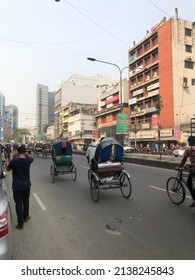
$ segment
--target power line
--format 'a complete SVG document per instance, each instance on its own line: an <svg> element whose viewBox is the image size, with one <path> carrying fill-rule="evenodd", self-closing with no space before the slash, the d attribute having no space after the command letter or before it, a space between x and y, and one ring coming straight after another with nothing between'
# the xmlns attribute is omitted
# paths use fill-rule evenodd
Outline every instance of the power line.
<svg viewBox="0 0 195 280"><path fill-rule="evenodd" d="M128 45L124 42L109 31L94 20L79 9L72 4L70 3L66 0L63 1L65 2L78 12L88 19L89 20L100 28L114 38L119 41L124 45L128 47L130 46Z"/></svg>
<svg viewBox="0 0 195 280"><path fill-rule="evenodd" d="M148 2L149 2L158 9L166 15L171 18L171 17L173 17L168 14L158 6L154 3L152 2L154 1L148 0Z"/></svg>

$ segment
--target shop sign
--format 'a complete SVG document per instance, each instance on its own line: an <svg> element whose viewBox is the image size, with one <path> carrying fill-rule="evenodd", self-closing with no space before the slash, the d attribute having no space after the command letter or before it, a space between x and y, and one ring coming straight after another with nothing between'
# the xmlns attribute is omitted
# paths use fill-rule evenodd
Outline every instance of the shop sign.
<svg viewBox="0 0 195 280"><path fill-rule="evenodd" d="M116 121L110 121L112 122L107 122L99 124L98 128L99 127L100 128L105 127L116 126Z"/></svg>
<svg viewBox="0 0 195 280"><path fill-rule="evenodd" d="M158 82L156 83L155 83L151 85L150 84L147 88L147 91L151 91L151 90L156 88L159 87L159 82Z"/></svg>
<svg viewBox="0 0 195 280"><path fill-rule="evenodd" d="M165 130L160 130L160 136L163 137L172 137L173 135L173 130L172 129L169 129Z"/></svg>
<svg viewBox="0 0 195 280"><path fill-rule="evenodd" d="M132 96L136 96L142 94L143 93L143 89L141 89L134 91L132 94Z"/></svg>
<svg viewBox="0 0 195 280"><path fill-rule="evenodd" d="M137 98L133 98L129 100L129 105L132 105L137 103Z"/></svg>
<svg viewBox="0 0 195 280"><path fill-rule="evenodd" d="M117 114L117 118L116 133L119 134L126 134L127 132L128 124L127 119L127 115L125 114Z"/></svg>
<svg viewBox="0 0 195 280"><path fill-rule="evenodd" d="M152 97L159 94L159 89L157 89L148 93L148 97Z"/></svg>

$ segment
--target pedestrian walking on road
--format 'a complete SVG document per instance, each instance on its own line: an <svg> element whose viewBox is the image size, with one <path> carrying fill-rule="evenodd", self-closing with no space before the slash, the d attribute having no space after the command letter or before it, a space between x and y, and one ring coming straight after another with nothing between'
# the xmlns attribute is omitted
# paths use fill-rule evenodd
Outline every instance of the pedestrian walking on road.
<svg viewBox="0 0 195 280"><path fill-rule="evenodd" d="M189 147L185 150L183 158L178 168L176 169L183 167L189 157L191 164L191 169L188 176L187 182L187 186L189 190L192 197L193 201L189 206L190 207L195 207L195 189L193 186L193 182L195 178L195 157L194 159L195 151L195 136L190 136L188 139Z"/></svg>
<svg viewBox="0 0 195 280"><path fill-rule="evenodd" d="M23 225L25 221L26 222L30 219L29 212L29 208L30 188L31 184L30 175L30 168L31 164L33 161L32 155L26 152L26 149L24 145L21 145L17 150L18 155L10 161L10 162L7 167L7 171L12 171L12 175L13 181L12 180L13 198L14 198L17 218L18 225L17 223L16 228L18 229L23 229Z"/></svg>

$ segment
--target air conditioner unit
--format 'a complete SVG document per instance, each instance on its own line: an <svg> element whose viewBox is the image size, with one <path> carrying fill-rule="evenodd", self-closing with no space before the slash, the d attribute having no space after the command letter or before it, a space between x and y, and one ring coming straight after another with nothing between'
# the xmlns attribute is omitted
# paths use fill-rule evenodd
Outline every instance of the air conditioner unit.
<svg viewBox="0 0 195 280"><path fill-rule="evenodd" d="M183 85L184 88L188 88L188 83L186 82L184 82Z"/></svg>

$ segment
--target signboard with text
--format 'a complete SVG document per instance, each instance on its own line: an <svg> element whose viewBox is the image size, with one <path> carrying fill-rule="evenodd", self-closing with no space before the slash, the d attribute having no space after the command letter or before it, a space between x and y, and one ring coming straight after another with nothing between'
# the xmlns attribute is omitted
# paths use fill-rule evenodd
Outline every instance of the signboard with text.
<svg viewBox="0 0 195 280"><path fill-rule="evenodd" d="M117 118L116 131L117 134L127 134L128 127L127 116L126 114L117 114Z"/></svg>

